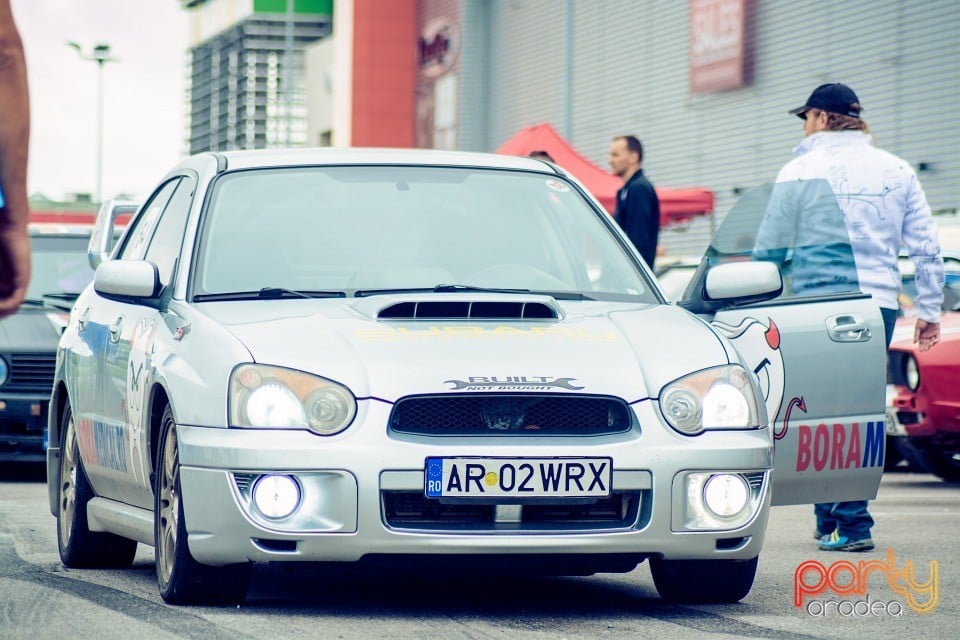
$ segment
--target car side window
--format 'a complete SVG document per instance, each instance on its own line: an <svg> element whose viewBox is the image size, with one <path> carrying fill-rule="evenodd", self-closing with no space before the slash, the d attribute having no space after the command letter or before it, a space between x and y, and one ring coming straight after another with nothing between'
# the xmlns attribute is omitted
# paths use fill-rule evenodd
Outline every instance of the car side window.
<svg viewBox="0 0 960 640"><path fill-rule="evenodd" d="M119 259L134 260L140 260L144 258L147 246L152 236L157 220L169 201L180 179L175 178L162 185L149 200L143 208L141 214L133 221L132 226L126 235L123 245L118 254Z"/></svg>
<svg viewBox="0 0 960 640"><path fill-rule="evenodd" d="M162 213L146 252L145 258L157 265L161 284L166 287L171 282L176 261L180 254L186 222L195 190L195 181L188 177L182 177Z"/></svg>
<svg viewBox="0 0 960 640"><path fill-rule="evenodd" d="M780 269L784 287L779 299L859 293L860 287L851 243L840 205L828 181L818 179L783 182L756 187L740 197L725 217L706 252L711 264L752 260L772 262Z"/></svg>

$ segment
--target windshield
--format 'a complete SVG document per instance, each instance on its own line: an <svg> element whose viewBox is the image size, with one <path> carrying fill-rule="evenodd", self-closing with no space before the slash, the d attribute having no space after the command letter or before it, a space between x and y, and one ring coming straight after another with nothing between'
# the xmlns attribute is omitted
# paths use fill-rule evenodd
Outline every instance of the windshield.
<svg viewBox="0 0 960 640"><path fill-rule="evenodd" d="M736 202L725 218L706 253L706 258L711 265L734 261L761 260L775 263L780 269L784 284L782 298L840 293L860 292L858 276L852 248L842 213L830 185L824 180L797 180L758 187L747 192Z"/></svg>
<svg viewBox="0 0 960 640"><path fill-rule="evenodd" d="M573 185L560 178L529 172L441 167L353 166L239 171L217 179L205 220L193 292L202 295L279 288L295 291L344 292L348 295L404 289L433 289L440 284L585 296L596 299L658 300L645 277L603 218L606 214L594 210Z"/></svg>
<svg viewBox="0 0 960 640"><path fill-rule="evenodd" d="M27 298L38 300L45 294L79 294L92 281L94 274L88 263L87 253L88 239L82 236L35 236L30 237L32 254L31 258L32 268L31 279L28 289Z"/></svg>

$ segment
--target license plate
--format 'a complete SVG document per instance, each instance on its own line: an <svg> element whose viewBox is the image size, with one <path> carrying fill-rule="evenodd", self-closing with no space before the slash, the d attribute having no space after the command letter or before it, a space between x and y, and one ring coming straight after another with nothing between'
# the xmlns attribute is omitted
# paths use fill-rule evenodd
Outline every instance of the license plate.
<svg viewBox="0 0 960 640"><path fill-rule="evenodd" d="M472 458L432 457L426 459L425 480L425 492L427 497L485 498L495 497L605 497L611 494L612 458Z"/></svg>

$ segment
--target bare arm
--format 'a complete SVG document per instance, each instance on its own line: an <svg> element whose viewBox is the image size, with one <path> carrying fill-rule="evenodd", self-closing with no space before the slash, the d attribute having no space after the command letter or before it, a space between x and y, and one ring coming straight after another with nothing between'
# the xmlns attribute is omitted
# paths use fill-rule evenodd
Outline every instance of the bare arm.
<svg viewBox="0 0 960 640"><path fill-rule="evenodd" d="M30 124L29 119L29 100L25 57L21 39L13 18L9 0L0 0L0 115L0 182L5 204L0 210L0 318L14 313L24 299L30 276L30 253L26 227L29 214L29 207L26 182Z"/></svg>

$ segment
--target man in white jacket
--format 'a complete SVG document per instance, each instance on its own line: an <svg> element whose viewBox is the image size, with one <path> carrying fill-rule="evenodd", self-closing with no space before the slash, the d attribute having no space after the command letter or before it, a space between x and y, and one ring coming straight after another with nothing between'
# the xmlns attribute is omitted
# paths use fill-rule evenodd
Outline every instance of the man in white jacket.
<svg viewBox="0 0 960 640"><path fill-rule="evenodd" d="M896 321L901 280L898 263L900 249L905 249L916 268L918 294L916 299L917 317L914 338L923 352L936 345L940 338L939 318L943 295L944 273L936 225L915 171L906 161L874 146L867 124L861 117L862 107L854 91L846 85L836 83L817 86L804 105L788 112L803 119L805 138L795 150L797 157L783 167L777 177L777 185L797 181L825 181L831 188L842 213L855 264L855 277L861 291L871 294L880 307L889 347ZM817 529L815 533L822 551L865 551L875 548L869 532L874 523L865 501L816 504Z"/></svg>

